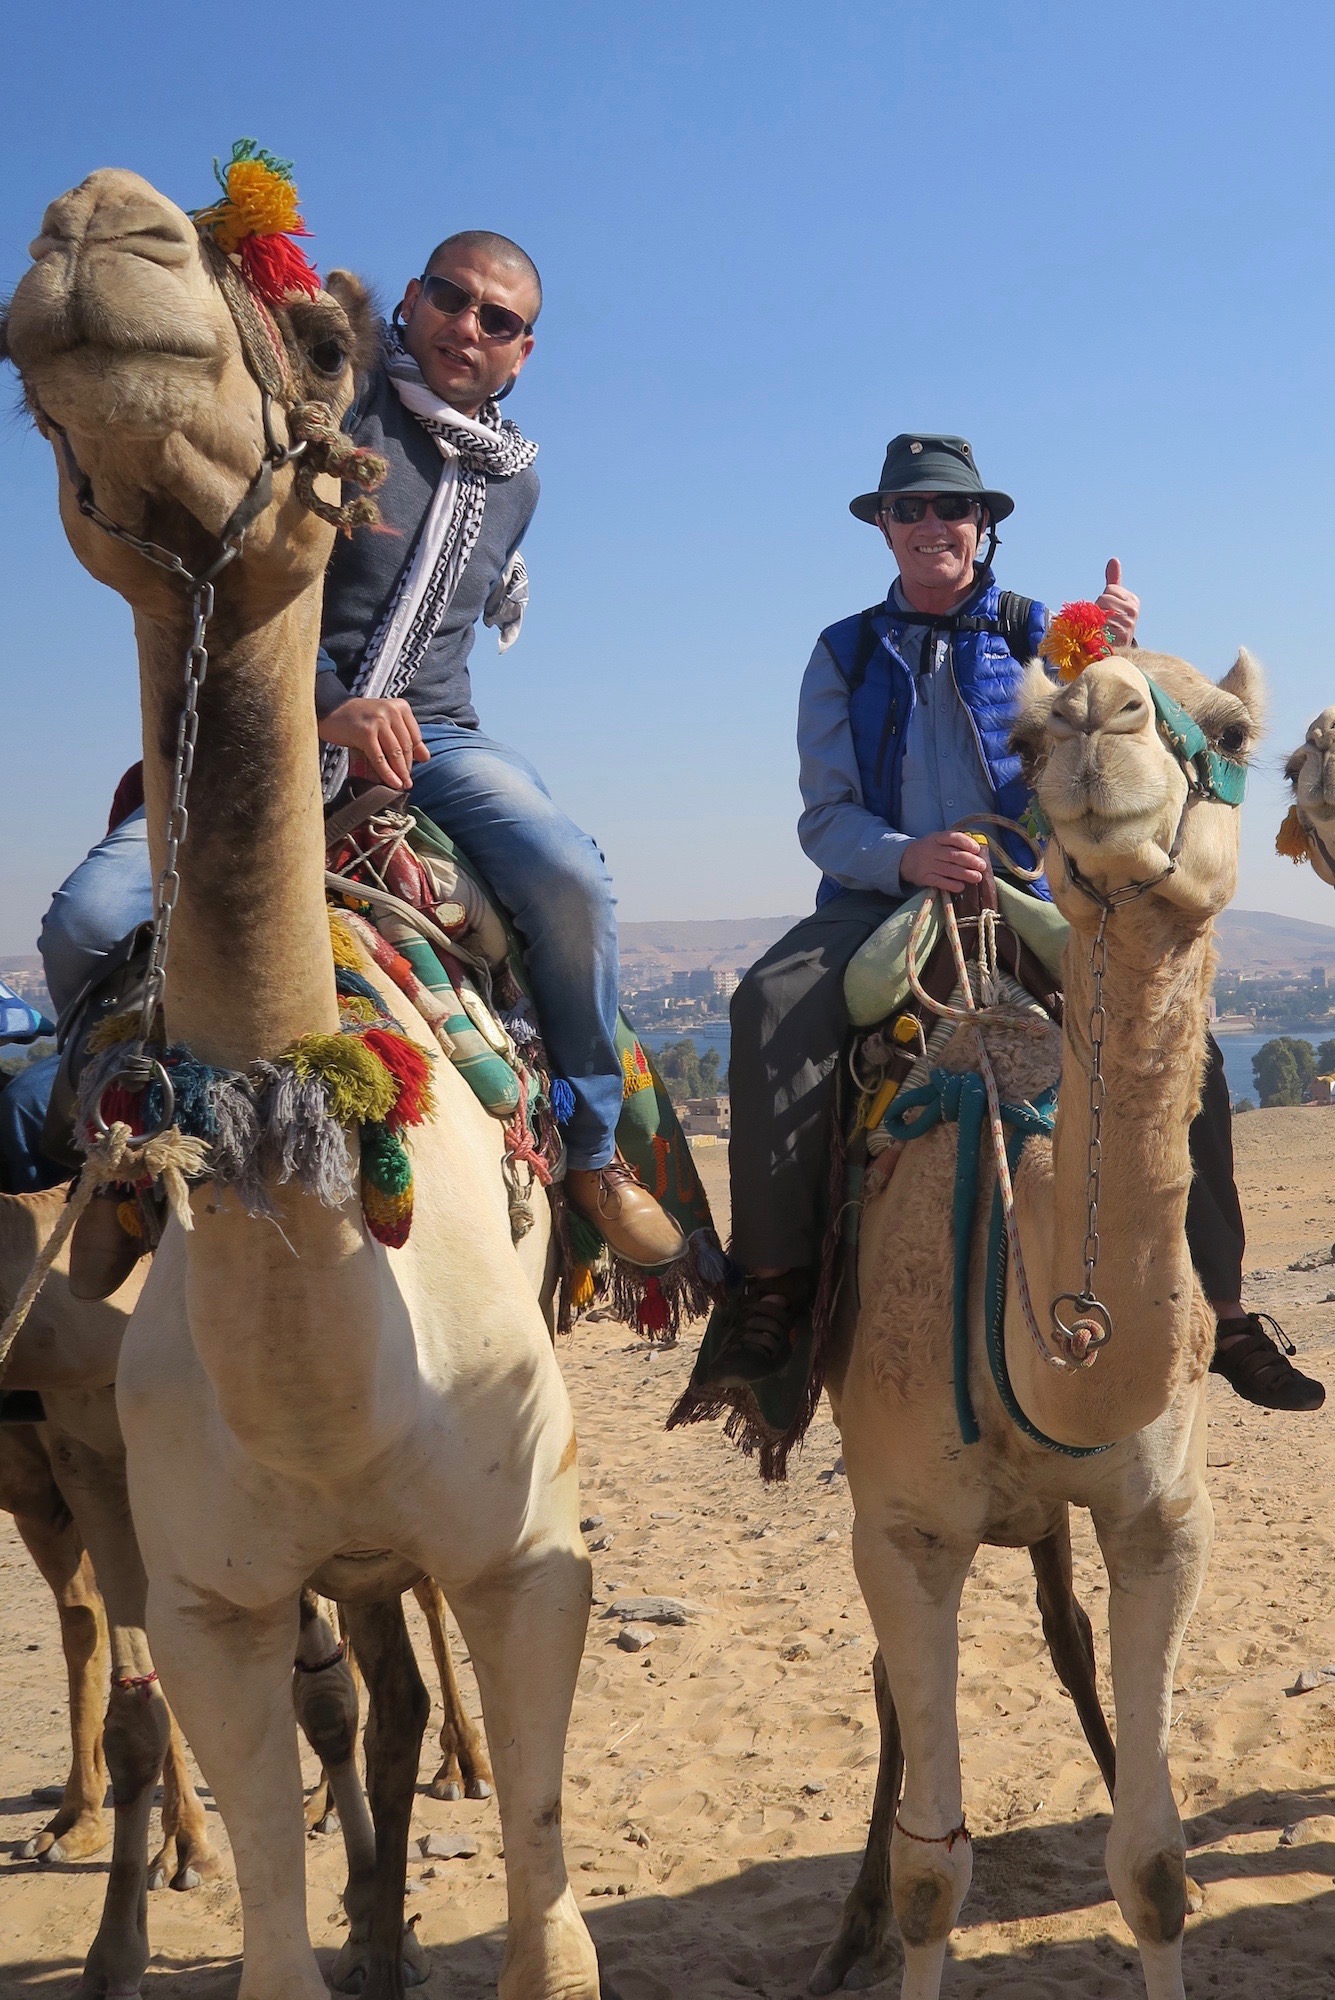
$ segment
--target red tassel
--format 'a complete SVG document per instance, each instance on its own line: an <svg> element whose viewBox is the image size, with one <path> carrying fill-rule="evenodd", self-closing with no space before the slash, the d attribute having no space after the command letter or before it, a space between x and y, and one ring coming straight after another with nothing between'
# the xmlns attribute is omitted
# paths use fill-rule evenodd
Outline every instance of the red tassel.
<svg viewBox="0 0 1335 2000"><path fill-rule="evenodd" d="M298 245L287 234L250 235L241 242L239 253L244 275L254 291L271 306L280 306L292 292L302 292L316 297L321 289L319 277Z"/></svg>
<svg viewBox="0 0 1335 2000"><path fill-rule="evenodd" d="M652 1275L647 1278L638 1306L638 1320L640 1332L648 1334L664 1333L669 1329L671 1316L659 1277Z"/></svg>
<svg viewBox="0 0 1335 2000"><path fill-rule="evenodd" d="M407 1126L421 1124L432 1107L430 1063L426 1053L412 1041L395 1032L374 1028L366 1031L361 1038L395 1078L398 1088L395 1105L384 1121L391 1131L398 1131Z"/></svg>

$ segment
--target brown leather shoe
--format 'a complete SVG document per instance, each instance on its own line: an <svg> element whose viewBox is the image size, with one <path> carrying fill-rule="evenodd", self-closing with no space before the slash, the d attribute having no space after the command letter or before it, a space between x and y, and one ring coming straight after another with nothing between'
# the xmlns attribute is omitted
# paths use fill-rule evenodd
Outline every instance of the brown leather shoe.
<svg viewBox="0 0 1335 2000"><path fill-rule="evenodd" d="M634 1170L620 1155L602 1169L568 1170L565 1179L566 1194L578 1211L599 1231L615 1254L636 1266L653 1267L672 1262L685 1252L686 1240L682 1230L641 1184Z"/></svg>
<svg viewBox="0 0 1335 2000"><path fill-rule="evenodd" d="M116 1211L125 1191L107 1187L99 1189L76 1223L71 1240L69 1288L73 1297L84 1302L102 1301L121 1287L138 1261L151 1247L144 1235L132 1236L122 1227Z"/></svg>

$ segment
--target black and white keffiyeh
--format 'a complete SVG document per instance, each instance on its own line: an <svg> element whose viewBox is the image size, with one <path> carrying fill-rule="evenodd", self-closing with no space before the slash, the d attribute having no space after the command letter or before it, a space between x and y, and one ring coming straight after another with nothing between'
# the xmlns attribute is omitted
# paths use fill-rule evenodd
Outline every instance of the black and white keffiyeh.
<svg viewBox="0 0 1335 2000"><path fill-rule="evenodd" d="M411 683L442 620L475 547L482 526L488 478L508 478L532 464L538 449L490 399L475 418L468 418L433 395L414 360L391 331L386 373L403 405L436 440L444 465L416 544L363 656L350 693L357 697L392 698L401 695ZM498 629L501 652L518 636L528 595L527 574L517 551L487 602L483 621ZM322 790L327 801L341 788L348 771L348 751L327 743L322 750Z"/></svg>

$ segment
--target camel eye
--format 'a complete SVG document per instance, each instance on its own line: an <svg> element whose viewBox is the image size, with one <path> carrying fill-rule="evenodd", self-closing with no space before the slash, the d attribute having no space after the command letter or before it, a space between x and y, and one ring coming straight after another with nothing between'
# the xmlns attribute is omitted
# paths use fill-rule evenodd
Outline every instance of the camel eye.
<svg viewBox="0 0 1335 2000"><path fill-rule="evenodd" d="M1226 727L1220 732L1219 747L1226 755L1235 756L1245 748L1245 733L1241 725L1234 724Z"/></svg>
<svg viewBox="0 0 1335 2000"><path fill-rule="evenodd" d="M338 375L342 371L346 357L345 349L337 338L330 338L319 342L310 351L310 357L314 366L320 373L330 376Z"/></svg>

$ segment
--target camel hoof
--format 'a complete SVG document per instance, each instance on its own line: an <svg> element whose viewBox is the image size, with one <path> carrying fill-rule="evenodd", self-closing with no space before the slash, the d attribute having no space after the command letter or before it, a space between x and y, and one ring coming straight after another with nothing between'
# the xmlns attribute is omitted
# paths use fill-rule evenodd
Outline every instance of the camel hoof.
<svg viewBox="0 0 1335 2000"><path fill-rule="evenodd" d="M165 1865L158 1863L150 1868L147 1878L147 1887L150 1892L156 1892L165 1889L167 1885L167 1877Z"/></svg>
<svg viewBox="0 0 1335 2000"><path fill-rule="evenodd" d="M474 1778L468 1782L465 1795L469 1800L485 1800L491 1798L493 1794L493 1787L488 1781L478 1778Z"/></svg>
<svg viewBox="0 0 1335 2000"><path fill-rule="evenodd" d="M363 1942L350 1940L342 1948L329 1975L329 1983L335 1991L356 1995L363 1991L367 1982L369 1947ZM401 1962L404 1987L421 1986L430 1976L430 1961L428 1955L417 1940L412 1926L404 1925Z"/></svg>
<svg viewBox="0 0 1335 2000"><path fill-rule="evenodd" d="M187 1865L178 1871L171 1881L171 1889L178 1891L188 1891L196 1889L201 1885L202 1877L193 1866Z"/></svg>
<svg viewBox="0 0 1335 2000"><path fill-rule="evenodd" d="M38 1856L45 1864L52 1865L63 1863L66 1858L64 1850L59 1840L55 1840L44 1850L39 1851Z"/></svg>
<svg viewBox="0 0 1335 2000"><path fill-rule="evenodd" d="M1201 1885L1188 1875L1186 1879L1186 1908L1189 1915L1199 1914L1205 1906L1205 1894Z"/></svg>
<svg viewBox="0 0 1335 2000"><path fill-rule="evenodd" d="M322 1835L327 1835L338 1833L341 1829L341 1821L337 1811L331 1809L317 1821L312 1831Z"/></svg>
<svg viewBox="0 0 1335 2000"><path fill-rule="evenodd" d="M455 1779L443 1779L437 1776L428 1788L428 1795L438 1800L449 1801L457 1801L463 1798L464 1792L461 1783Z"/></svg>
<svg viewBox="0 0 1335 2000"><path fill-rule="evenodd" d="M890 1978L898 1967L898 1953L891 1940L870 1938L862 1924L844 1929L822 1954L808 1981L808 1992L823 1997L843 1990L864 1990Z"/></svg>

